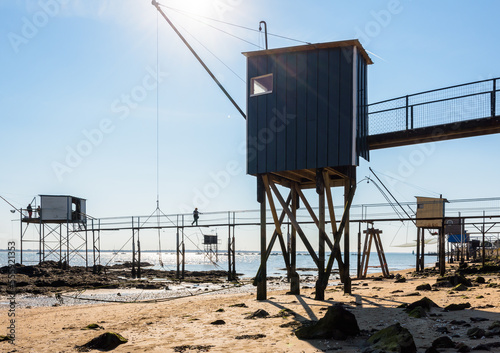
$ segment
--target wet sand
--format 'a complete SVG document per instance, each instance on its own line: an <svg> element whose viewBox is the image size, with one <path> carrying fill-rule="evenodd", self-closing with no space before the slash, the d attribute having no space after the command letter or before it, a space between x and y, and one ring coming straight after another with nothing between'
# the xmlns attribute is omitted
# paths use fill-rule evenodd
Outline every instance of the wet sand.
<svg viewBox="0 0 500 353"><path fill-rule="evenodd" d="M113 352L231 352L236 349L241 352L323 352L327 351L360 352L365 341L373 332L398 322L409 330L413 336L419 352L424 352L436 338L447 335L455 342L463 342L471 348L483 343L500 341L500 336L472 339L467 336L467 330L476 326L485 329L496 320L500 320L500 278L497 272L481 274L486 283L476 283L477 274L466 275L474 284L465 291L453 291L448 287L436 287L432 291L416 290L417 286L427 283L431 285L436 283L437 276L434 272L424 276L413 277L411 271L397 271L406 278L406 282L398 282L394 279L379 279L376 274L362 280L353 280L352 295L344 295L342 285L332 285L327 288L324 301L314 300L314 287L312 283L302 283L300 295L287 295L288 284L270 282L267 301L256 301L256 288L250 285L226 288L217 290L213 287L192 288L191 294L177 298L173 296L157 302L150 299L146 302L89 304L70 306L64 303L46 307L16 307L15 325L16 337L14 346L7 342L0 342L0 350L7 352L76 352L75 346L84 344L105 331L116 332L127 338L128 342L117 347ZM342 341L330 339L312 340L298 340L293 331L304 322L315 321L323 317L327 308L335 304L341 304L355 315L362 335ZM428 317L413 318L397 306L419 300L425 296L434 301L440 308L433 309ZM5 335L9 324L8 307L2 304L0 311L0 335ZM441 309L450 304L461 304L468 302L472 306L466 310L445 312ZM244 318L260 309L267 311L271 317L252 319ZM80 330L92 322L103 326L102 330ZM105 296L118 296L120 289L107 290ZM443 352L456 352L456 349L439 349ZM100 294L98 289L85 294ZM212 323L221 320L218 325Z"/></svg>

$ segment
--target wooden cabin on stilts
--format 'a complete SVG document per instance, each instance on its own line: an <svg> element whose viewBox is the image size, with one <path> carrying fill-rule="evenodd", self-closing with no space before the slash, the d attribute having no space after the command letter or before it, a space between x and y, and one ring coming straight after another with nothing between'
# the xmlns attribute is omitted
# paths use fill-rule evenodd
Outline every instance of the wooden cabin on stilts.
<svg viewBox="0 0 500 353"><path fill-rule="evenodd" d="M258 301L267 298L266 281L266 263L276 241L279 241L289 278L292 293L299 294L300 288L296 265L297 235L306 248L318 269L318 280L316 286L316 299L322 300L335 260L338 267L345 294L351 292L349 253L349 212L356 188L356 167L359 163L359 157L370 158L366 139L368 131L367 90L367 65L373 63L357 39L345 41L306 45L244 53L247 59L247 173L257 177L257 197L261 211L261 263L256 279ZM318 240L316 251L295 215L300 203L305 207L317 228ZM343 215L335 215L332 188L343 188ZM286 215L292 226L289 250L281 228ZM313 206L304 193L308 189L315 189L318 196L318 214L314 213ZM266 230L267 204L271 213L275 228L268 244ZM282 196L278 186L287 190L288 196ZM329 216L331 229L327 229L326 215ZM343 238L343 257L340 247ZM331 255L326 257L327 248Z"/></svg>

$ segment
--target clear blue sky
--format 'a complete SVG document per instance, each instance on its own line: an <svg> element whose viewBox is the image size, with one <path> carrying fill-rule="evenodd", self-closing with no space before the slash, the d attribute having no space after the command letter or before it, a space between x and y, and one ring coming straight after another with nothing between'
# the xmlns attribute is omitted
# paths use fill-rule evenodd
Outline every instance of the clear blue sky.
<svg viewBox="0 0 500 353"><path fill-rule="evenodd" d="M68 194L88 199L87 212L96 217L150 214L156 207L157 182L156 173L157 112L159 117L159 188L161 209L166 213L184 212L197 205L195 197L217 174L230 168L234 175L201 210L205 212L228 210L257 209L255 178L245 174L245 121L220 91L148 0L98 1L67 0L13 1L0 1L0 120L0 193L17 207L25 207L37 194ZM359 38L375 63L369 67L369 102L441 87L500 76L498 39L500 30L497 24L500 4L493 0L477 2L467 1L320 1L164 0L164 4L212 18L258 29L259 20L267 21L269 32L313 43ZM367 175L369 166L385 174L400 175L405 182L388 183L400 201L411 201L415 195L434 196L441 194L450 199L499 196L497 152L500 147L499 135L373 151L369 163L363 161L358 169L358 181ZM241 77L245 77L245 59L241 52L257 50L264 38L258 33L210 22L215 26L255 44L249 44L167 9L168 13L241 107L245 108L245 83L199 44L199 41ZM18 238L18 224L12 222L11 207L2 201L0 205L0 248L5 248L7 239ZM360 184L354 204L385 202L380 194L370 185ZM402 167L418 151L426 157L408 173L401 173ZM300 44L269 36L269 48ZM256 237L240 241L243 248L257 248ZM433 192L425 194L407 184L415 185ZM158 70L157 65L157 20L159 33ZM159 79L157 111L156 71Z"/></svg>

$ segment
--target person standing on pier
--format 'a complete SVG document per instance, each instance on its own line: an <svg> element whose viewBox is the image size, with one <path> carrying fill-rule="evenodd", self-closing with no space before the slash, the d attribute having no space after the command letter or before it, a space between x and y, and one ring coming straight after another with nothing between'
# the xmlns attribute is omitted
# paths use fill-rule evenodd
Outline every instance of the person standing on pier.
<svg viewBox="0 0 500 353"><path fill-rule="evenodd" d="M198 226L199 212L197 208L195 208L195 210L193 212L193 220L192 224L193 226L196 222L196 226Z"/></svg>
<svg viewBox="0 0 500 353"><path fill-rule="evenodd" d="M28 216L31 220L32 216L32 207L30 203L27 207Z"/></svg>

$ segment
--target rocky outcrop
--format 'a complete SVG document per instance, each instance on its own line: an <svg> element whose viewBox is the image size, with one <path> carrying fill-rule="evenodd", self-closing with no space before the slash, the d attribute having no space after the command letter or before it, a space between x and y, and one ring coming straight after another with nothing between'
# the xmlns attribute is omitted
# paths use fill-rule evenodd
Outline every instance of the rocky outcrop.
<svg viewBox="0 0 500 353"><path fill-rule="evenodd" d="M329 307L324 317L314 324L309 326L304 326L296 330L295 333L296 337L300 339L309 339L332 338L338 340L344 340L350 336L355 336L359 334L360 330L355 316L340 305L336 305Z"/></svg>
<svg viewBox="0 0 500 353"><path fill-rule="evenodd" d="M416 353L417 349L413 337L409 331L398 323L397 323L374 333L368 340L368 344L371 345L362 352L367 353L380 351L404 353Z"/></svg>

